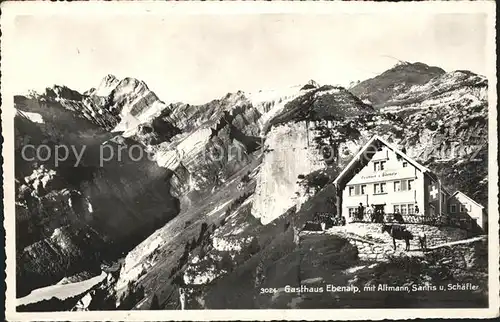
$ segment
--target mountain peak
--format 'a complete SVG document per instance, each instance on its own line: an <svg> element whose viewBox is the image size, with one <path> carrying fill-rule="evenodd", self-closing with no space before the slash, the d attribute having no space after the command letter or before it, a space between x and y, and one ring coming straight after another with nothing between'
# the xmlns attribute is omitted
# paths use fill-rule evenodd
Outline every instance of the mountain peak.
<svg viewBox="0 0 500 322"><path fill-rule="evenodd" d="M107 74L102 80L100 84L94 92L93 90L93 94L99 96L108 96L111 92L116 86L120 82L117 78L117 77L111 74Z"/></svg>
<svg viewBox="0 0 500 322"><path fill-rule="evenodd" d="M118 80L116 76L112 74L108 74L103 78L102 82L109 83L113 82Z"/></svg>
<svg viewBox="0 0 500 322"><path fill-rule="evenodd" d="M120 81L119 82L120 86L133 86L134 88L137 87L142 87L146 90L150 90L149 89L146 83L143 81L136 78L131 77L127 77Z"/></svg>
<svg viewBox="0 0 500 322"><path fill-rule="evenodd" d="M74 90L71 89L66 86L56 85L51 86L53 87L47 87L45 91L45 95L48 97L53 98L65 99L77 101L81 100L82 96L78 91Z"/></svg>
<svg viewBox="0 0 500 322"><path fill-rule="evenodd" d="M311 79L307 82L307 85L312 85L316 87L319 87L320 86L319 83L318 84L315 80Z"/></svg>
<svg viewBox="0 0 500 322"><path fill-rule="evenodd" d="M394 67L386 71L387 72L393 71L394 72L406 71L415 72L419 71L420 72L425 73L440 74L444 74L445 72L444 70L438 67L434 66L430 66L424 63L420 62L416 62L412 63L407 61L399 61Z"/></svg>
<svg viewBox="0 0 500 322"><path fill-rule="evenodd" d="M361 82L351 88L351 92L362 99L367 99L375 106L381 106L393 95L395 91L402 91L414 85L422 85L428 82L435 77L446 73L443 69L418 62L413 63L405 61L400 61L396 65L379 75Z"/></svg>
<svg viewBox="0 0 500 322"><path fill-rule="evenodd" d="M312 79L311 79L300 89L303 90L311 89L315 88L319 88L320 86L317 82Z"/></svg>

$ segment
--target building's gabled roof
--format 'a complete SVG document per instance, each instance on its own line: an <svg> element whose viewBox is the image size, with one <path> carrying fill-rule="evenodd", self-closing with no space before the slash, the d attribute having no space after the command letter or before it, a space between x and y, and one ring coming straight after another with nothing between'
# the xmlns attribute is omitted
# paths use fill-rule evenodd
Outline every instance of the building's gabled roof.
<svg viewBox="0 0 500 322"><path fill-rule="evenodd" d="M484 206L483 206L474 200L464 193L460 191L457 190L456 192L451 195L451 197L453 197L458 194L459 194L459 193L465 197L473 203L482 208L483 210L484 208Z"/></svg>
<svg viewBox="0 0 500 322"><path fill-rule="evenodd" d="M374 143L379 142L386 146L404 159L409 163L424 173L431 173L431 170L416 161L379 136L375 135L364 145L347 165L336 178L333 183L337 185L342 178L347 174L348 174L350 170L360 162L363 155Z"/></svg>

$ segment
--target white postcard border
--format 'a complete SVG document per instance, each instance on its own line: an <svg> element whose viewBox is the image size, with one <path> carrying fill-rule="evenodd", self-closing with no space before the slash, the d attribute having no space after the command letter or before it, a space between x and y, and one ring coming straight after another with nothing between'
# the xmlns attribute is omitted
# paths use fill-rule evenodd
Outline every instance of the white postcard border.
<svg viewBox="0 0 500 322"><path fill-rule="evenodd" d="M6 319L10 321L89 321L93 320L126 321L197 320L205 321L212 320L324 320L401 319L430 317L445 318L496 317L499 313L499 278L498 197L497 118L495 19L495 1L447 2L432 1L415 3L363 2L217 2L137 2L73 2L69 3L37 2L5 2L1 4L2 14L1 19L2 39L1 43L2 65L1 92L3 97L2 104L3 165L4 193L4 227L6 231ZM488 77L489 111L489 223L489 309L332 309L272 310L259 309L251 310L196 310L174 311L106 311L82 312L47 312L23 313L15 311L15 257L14 156L11 152L14 148L14 135L13 119L15 113L12 98L14 93L9 87L9 79L17 76L10 63L16 59L15 54L9 50L9 44L15 41L8 32L13 25L13 18L18 15L133 15L200 14L263 14L275 13L326 14L330 13L367 14L394 12L401 14L412 14L416 12L451 13L486 13L488 17L488 34L486 56L490 73Z"/></svg>

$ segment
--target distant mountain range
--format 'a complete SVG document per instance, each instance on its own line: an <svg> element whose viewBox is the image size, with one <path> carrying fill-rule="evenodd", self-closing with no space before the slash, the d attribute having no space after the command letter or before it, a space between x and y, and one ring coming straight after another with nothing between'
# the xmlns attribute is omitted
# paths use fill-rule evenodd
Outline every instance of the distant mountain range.
<svg viewBox="0 0 500 322"><path fill-rule="evenodd" d="M201 281L199 295L202 307L218 307L208 281L218 278L214 290L228 283L258 285L258 279L246 277L247 272L268 269L268 274L277 274L278 264L266 264L273 252L281 251L291 227L287 218L294 218L296 224L305 222L311 214L303 210L303 204L326 212L329 184L360 147L375 134L385 138L443 177L443 184L453 191L459 189L487 207L488 110L486 78L468 71L449 72L421 63L402 63L373 78L358 83L351 88L317 84L314 80L289 88L248 93L239 91L201 105L162 102L142 81L132 78L119 79L108 74L97 87L81 93L63 86L48 87L45 92L15 97L16 176L17 285L18 296L26 294L32 289L56 283L69 275L99 274L103 262L123 261L123 266L112 284L107 285L108 294L118 300L140 288L146 292L131 305L138 308L159 293L162 307L172 308L179 280ZM56 167L54 156L45 161L22 157L21 151L27 144L48 146L53 150L59 145L74 146L77 151L86 150L77 168L73 167L79 156L71 155ZM108 152L122 150L121 158L111 157L101 166L103 145L110 146ZM223 253L213 252L207 236L234 257L217 258ZM205 260L203 268L188 263L194 253ZM244 298L241 307L265 305ZM252 246L256 249L242 255L231 251ZM236 296L237 289L229 288L228 296ZM325 155L324 146L329 146L331 155ZM278 225L284 231L275 233ZM460 146L460 154L452 147ZM136 158L139 153L149 157ZM240 271L232 267L242 265Z"/></svg>

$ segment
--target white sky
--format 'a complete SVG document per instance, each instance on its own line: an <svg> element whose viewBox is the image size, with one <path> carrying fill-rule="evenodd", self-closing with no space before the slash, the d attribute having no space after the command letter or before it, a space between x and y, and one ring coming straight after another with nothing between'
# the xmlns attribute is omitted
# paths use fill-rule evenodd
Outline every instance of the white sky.
<svg viewBox="0 0 500 322"><path fill-rule="evenodd" d="M133 77L143 80L164 101L182 101L190 103L202 103L238 90L249 92L261 89L281 88L303 83L312 78L321 84L347 84L352 81L373 77L397 63L386 55L413 62L418 61L448 70L467 69L480 74L486 74L485 48L487 32L485 14L418 14L333 14L326 15L276 14L254 15L209 15L129 16L113 17L109 15L66 18L62 16L21 16L16 18L15 25L16 79L12 85L17 92L22 93L31 88L38 89L55 84L65 85L82 92L91 87L97 87L105 74L115 74L118 78Z"/></svg>

